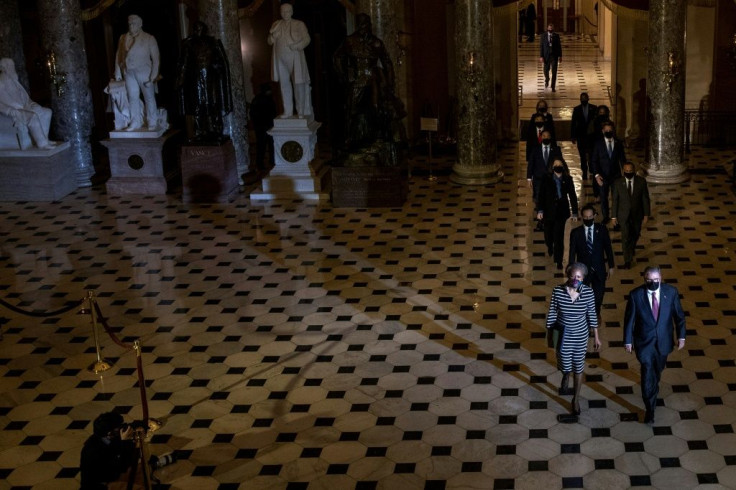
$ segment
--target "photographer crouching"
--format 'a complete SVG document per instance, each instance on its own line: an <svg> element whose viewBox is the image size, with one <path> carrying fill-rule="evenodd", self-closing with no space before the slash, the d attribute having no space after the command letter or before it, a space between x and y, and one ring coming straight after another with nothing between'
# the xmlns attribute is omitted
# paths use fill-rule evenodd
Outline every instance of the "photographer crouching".
<svg viewBox="0 0 736 490"><path fill-rule="evenodd" d="M122 473L132 468L130 479L134 479L136 470L139 462L148 459L148 465L143 466L144 480L150 483L150 476L153 471L174 461L174 454L170 453L157 457L153 456L146 458L147 452L143 441L146 436L147 428L141 421L136 421L131 424L126 424L120 414L113 412L107 412L98 416L93 422L93 433L84 444L81 454L80 468L81 476L81 490L106 490L108 483L118 480Z"/></svg>

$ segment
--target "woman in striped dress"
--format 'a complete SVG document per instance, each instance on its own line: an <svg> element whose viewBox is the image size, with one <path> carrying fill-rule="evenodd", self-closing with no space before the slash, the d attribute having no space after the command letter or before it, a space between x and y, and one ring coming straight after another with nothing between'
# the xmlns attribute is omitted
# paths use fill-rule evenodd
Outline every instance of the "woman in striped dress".
<svg viewBox="0 0 736 490"><path fill-rule="evenodd" d="M560 390L561 394L568 394L569 373L573 372L574 392L572 403L572 413L576 415L580 414L579 396L582 380L589 334L592 329L594 337L594 347L597 352L601 345L597 330L598 326L593 289L583 284L583 280L587 272L587 267L581 263L573 263L566 268L567 282L554 288L550 302L546 325L548 329L556 326L562 329L559 342L556 347L558 367L563 374Z"/></svg>

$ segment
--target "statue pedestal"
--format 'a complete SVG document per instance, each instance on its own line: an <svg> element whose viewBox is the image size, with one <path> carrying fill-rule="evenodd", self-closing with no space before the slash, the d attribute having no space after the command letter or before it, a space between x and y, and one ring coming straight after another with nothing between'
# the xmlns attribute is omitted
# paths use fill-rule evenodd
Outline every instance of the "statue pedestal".
<svg viewBox="0 0 736 490"><path fill-rule="evenodd" d="M122 132L111 132L111 138L100 141L108 150L110 163L111 177L106 183L106 187L108 194L115 196L134 194L155 195L167 194L167 173L169 177L176 173L175 165L176 159L173 137L178 131L169 131L161 136L140 138L134 137L132 132L128 133L129 137L112 137L112 134Z"/></svg>
<svg viewBox="0 0 736 490"><path fill-rule="evenodd" d="M72 163L72 157L69 142L64 142L51 149L45 150L33 148L22 150L0 150L0 171L3 175L0 179L0 201L57 201L78 188L75 169Z"/></svg>
<svg viewBox="0 0 736 490"><path fill-rule="evenodd" d="M262 190L256 190L250 194L251 200L265 200L298 198L310 200L328 199L329 195L324 191L329 182L329 167L320 162L313 162L317 138L317 131L322 124L311 119L292 117L274 120L274 127L267 132L274 138L275 165L268 176L262 180Z"/></svg>
<svg viewBox="0 0 736 490"><path fill-rule="evenodd" d="M233 199L240 192L234 145L232 141L229 139L221 144L201 145L184 145L181 149L182 199L185 203L194 202L216 202L225 203Z"/></svg>
<svg viewBox="0 0 736 490"><path fill-rule="evenodd" d="M357 166L355 167L332 167L332 202L334 207L402 207L408 193L408 183L405 168L393 167Z"/></svg>

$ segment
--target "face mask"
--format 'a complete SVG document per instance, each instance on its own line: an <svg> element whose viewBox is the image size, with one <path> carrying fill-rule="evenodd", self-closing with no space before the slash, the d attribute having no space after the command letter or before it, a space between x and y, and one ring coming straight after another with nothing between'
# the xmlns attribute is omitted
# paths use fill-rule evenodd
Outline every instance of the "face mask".
<svg viewBox="0 0 736 490"><path fill-rule="evenodd" d="M547 108L546 107L542 107L538 109L538 112L543 114L547 112Z"/></svg>
<svg viewBox="0 0 736 490"><path fill-rule="evenodd" d="M627 179L632 179L635 175L635 173L633 172L625 172L624 175Z"/></svg>
<svg viewBox="0 0 736 490"><path fill-rule="evenodd" d="M594 223L594 219L590 218L592 219L583 219L583 222L584 226L589 227L593 225Z"/></svg>
<svg viewBox="0 0 736 490"><path fill-rule="evenodd" d="M578 289L582 283L582 282L576 279L569 279L568 282L568 286L575 289Z"/></svg>
<svg viewBox="0 0 736 490"><path fill-rule="evenodd" d="M604 136L609 139L612 138L613 138L614 134L612 131L606 131L605 133L604 131Z"/></svg>
<svg viewBox="0 0 736 490"><path fill-rule="evenodd" d="M536 122L535 125L538 128L542 128L544 126L544 122Z"/></svg>
<svg viewBox="0 0 736 490"><path fill-rule="evenodd" d="M555 166L554 168L553 166L553 171L557 174L562 174L563 172L563 167L561 166Z"/></svg>
<svg viewBox="0 0 736 490"><path fill-rule="evenodd" d="M551 143L551 139L547 138L544 138L542 141L543 144L545 145L549 145Z"/></svg>
<svg viewBox="0 0 736 490"><path fill-rule="evenodd" d="M658 281L647 281L646 284L649 291L655 291L659 288L660 282Z"/></svg>
<svg viewBox="0 0 736 490"><path fill-rule="evenodd" d="M586 105L588 104L588 100L587 99L583 99L582 101L581 99L581 103L582 105Z"/></svg>

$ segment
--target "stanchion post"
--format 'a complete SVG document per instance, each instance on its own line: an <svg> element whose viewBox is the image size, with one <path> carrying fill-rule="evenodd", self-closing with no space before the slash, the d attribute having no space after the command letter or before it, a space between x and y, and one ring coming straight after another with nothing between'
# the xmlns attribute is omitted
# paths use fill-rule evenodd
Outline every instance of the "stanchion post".
<svg viewBox="0 0 736 490"><path fill-rule="evenodd" d="M149 433L154 432L161 428L163 424L160 420L150 417L148 407L145 383L145 377L143 372L142 359L142 351L139 339L134 341L133 347L136 353L136 362L139 388L141 399L143 422L148 428Z"/></svg>
<svg viewBox="0 0 736 490"><path fill-rule="evenodd" d="M427 131L428 139L428 154L429 174L428 181L433 182L437 180L437 177L433 175L432 160L432 133L438 131L438 118L433 118L422 117L420 120L420 130Z"/></svg>
<svg viewBox="0 0 736 490"><path fill-rule="evenodd" d="M95 307L94 291L88 291L87 297L89 313L90 313L96 350L96 361L89 366L88 370L96 374L102 373L113 367L113 363L106 359L102 358L99 335L98 330L97 315Z"/></svg>

